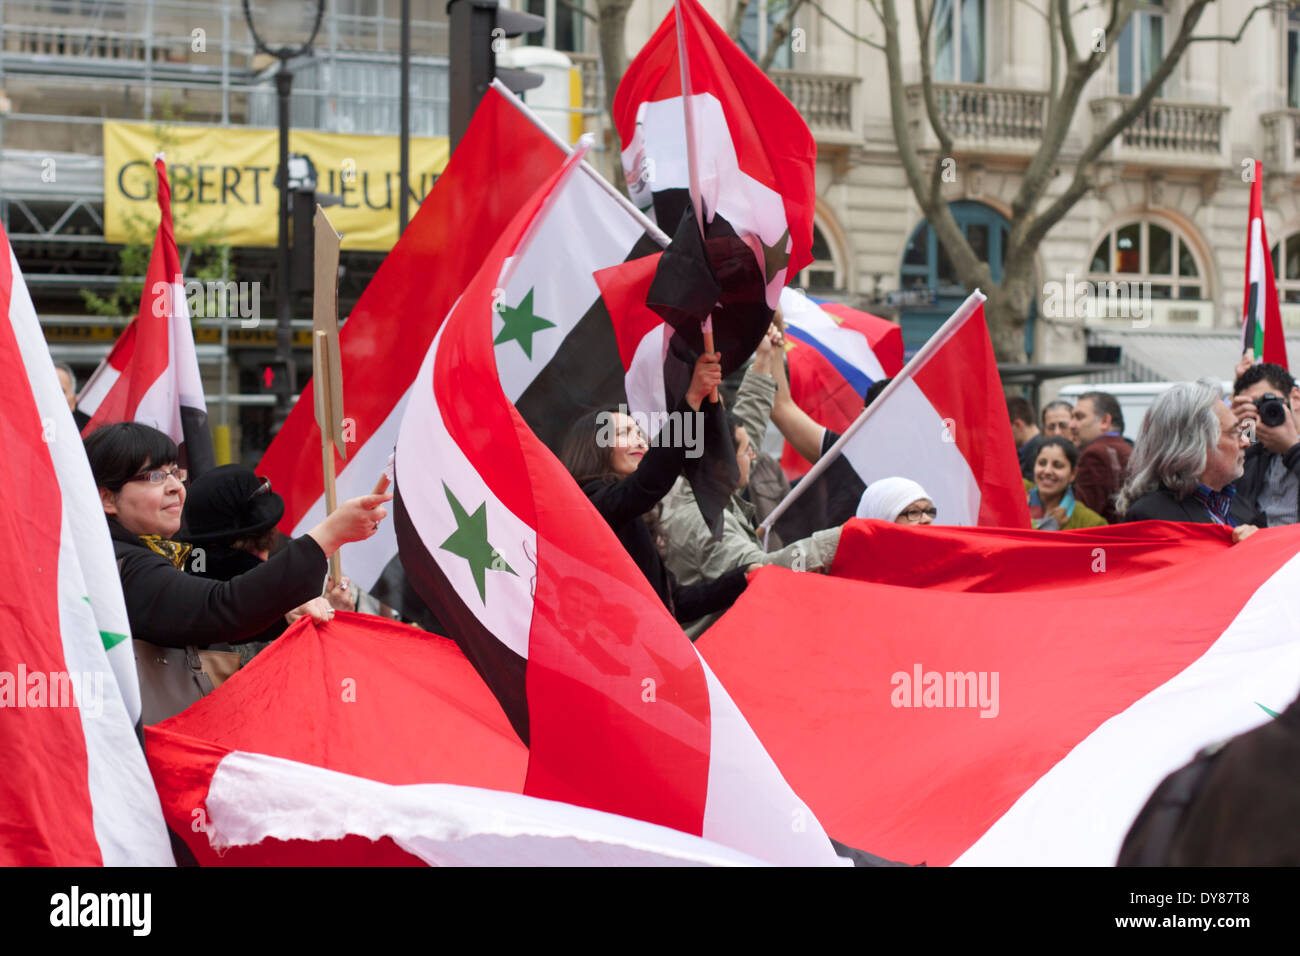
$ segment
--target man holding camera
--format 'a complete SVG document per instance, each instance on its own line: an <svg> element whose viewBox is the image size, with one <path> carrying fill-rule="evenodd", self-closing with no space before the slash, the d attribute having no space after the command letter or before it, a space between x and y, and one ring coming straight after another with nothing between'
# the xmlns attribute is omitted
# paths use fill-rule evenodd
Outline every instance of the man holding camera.
<svg viewBox="0 0 1300 956"><path fill-rule="evenodd" d="M1253 422L1255 441L1246 452L1243 475L1235 484L1238 496L1265 514L1269 527L1300 522L1300 431L1297 427L1296 412L1300 398L1300 388L1287 370L1276 364L1264 363L1247 365L1244 360L1237 368L1238 374L1233 387L1232 409L1240 422Z"/></svg>

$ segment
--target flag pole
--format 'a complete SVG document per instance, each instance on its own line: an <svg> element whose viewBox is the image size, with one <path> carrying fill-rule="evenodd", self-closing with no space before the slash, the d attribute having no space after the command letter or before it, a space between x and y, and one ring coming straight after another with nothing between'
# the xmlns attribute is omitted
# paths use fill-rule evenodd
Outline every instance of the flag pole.
<svg viewBox="0 0 1300 956"><path fill-rule="evenodd" d="M910 379L915 370L927 362L932 354L945 344L987 298L977 287L940 328L890 381L873 402L863 410L838 439L812 466L794 489L768 514L758 529L765 543L768 531L774 523L817 477L821 475L842 452L845 445L892 393Z"/></svg>
<svg viewBox="0 0 1300 956"><path fill-rule="evenodd" d="M323 475L327 516L336 509L337 497L334 451L346 460L347 452L342 433L343 413L341 359L338 342L337 289L341 236L332 226L319 203L315 211L315 250L313 304L313 390L315 402L315 417L321 436ZM333 587L342 581L340 554L337 550L330 558L330 580Z"/></svg>
<svg viewBox="0 0 1300 956"><path fill-rule="evenodd" d="M689 193L702 243L705 239L705 229L699 181L697 146L695 135L695 119L692 97L692 88L689 59L687 53L683 10L681 0L674 0L675 23L685 130ZM714 350L712 319L711 313L702 320L703 345L706 352L712 354ZM715 386L710 393L710 401L716 403L720 401L718 391Z"/></svg>

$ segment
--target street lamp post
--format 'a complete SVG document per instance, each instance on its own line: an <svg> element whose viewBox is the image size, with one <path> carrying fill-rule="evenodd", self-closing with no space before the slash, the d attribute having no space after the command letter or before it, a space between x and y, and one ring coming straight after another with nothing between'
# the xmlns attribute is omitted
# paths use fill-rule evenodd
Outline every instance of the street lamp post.
<svg viewBox="0 0 1300 956"><path fill-rule="evenodd" d="M324 8L324 0L260 0L255 11L251 0L243 0L243 10L256 50L278 59L280 64L275 80L278 103L279 140L279 169L276 180L279 191L278 267L279 274L276 359L280 374L275 376L276 403L275 428L283 424L297 391L296 374L292 354L292 329L293 303L290 276L289 230L290 226L289 153L290 98L293 76L288 66L290 60L308 52L320 27Z"/></svg>

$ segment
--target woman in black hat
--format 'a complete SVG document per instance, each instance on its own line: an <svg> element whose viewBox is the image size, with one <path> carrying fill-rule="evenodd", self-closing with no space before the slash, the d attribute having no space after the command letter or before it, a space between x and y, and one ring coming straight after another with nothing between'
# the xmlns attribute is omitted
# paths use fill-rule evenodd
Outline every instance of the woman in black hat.
<svg viewBox="0 0 1300 956"><path fill-rule="evenodd" d="M319 595L327 572L327 558L343 544L372 537L386 513L383 505L392 495L372 495L346 501L319 525L255 568L223 582L187 575L180 571L192 550L192 544L176 540L186 496L186 472L178 466L177 446L161 431L129 421L100 428L85 439L86 451L109 525L133 636L161 646L183 647L252 640L288 613Z"/></svg>
<svg viewBox="0 0 1300 956"><path fill-rule="evenodd" d="M253 470L241 464L229 464L212 469L194 481L188 490L179 537L193 546L184 569L198 576L224 582L258 567L269 558L277 537L276 527L284 515L285 505L282 497L272 491L270 480L256 475ZM334 609L355 610L346 577L340 584L289 612L256 637L257 642L268 642L279 636L294 619L305 613L319 621L330 619ZM255 652L262 648L245 645L243 649Z"/></svg>

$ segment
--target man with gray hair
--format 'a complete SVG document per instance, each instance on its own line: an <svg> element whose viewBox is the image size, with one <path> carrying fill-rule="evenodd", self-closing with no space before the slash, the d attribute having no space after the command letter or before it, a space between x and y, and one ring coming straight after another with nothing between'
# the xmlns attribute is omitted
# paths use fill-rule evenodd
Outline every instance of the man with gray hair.
<svg viewBox="0 0 1300 956"><path fill-rule="evenodd" d="M1158 396L1144 418L1129 464L1128 478L1116 504L1125 521L1158 520L1219 524L1234 528L1233 541L1244 539L1265 522L1261 513L1237 497L1232 483L1242 475L1245 451L1249 444L1245 426L1240 424L1223 399L1219 385L1208 379L1176 384Z"/></svg>
<svg viewBox="0 0 1300 956"><path fill-rule="evenodd" d="M77 384L75 372L66 362L56 362L55 366L59 381L70 409L75 411L76 406Z"/></svg>

